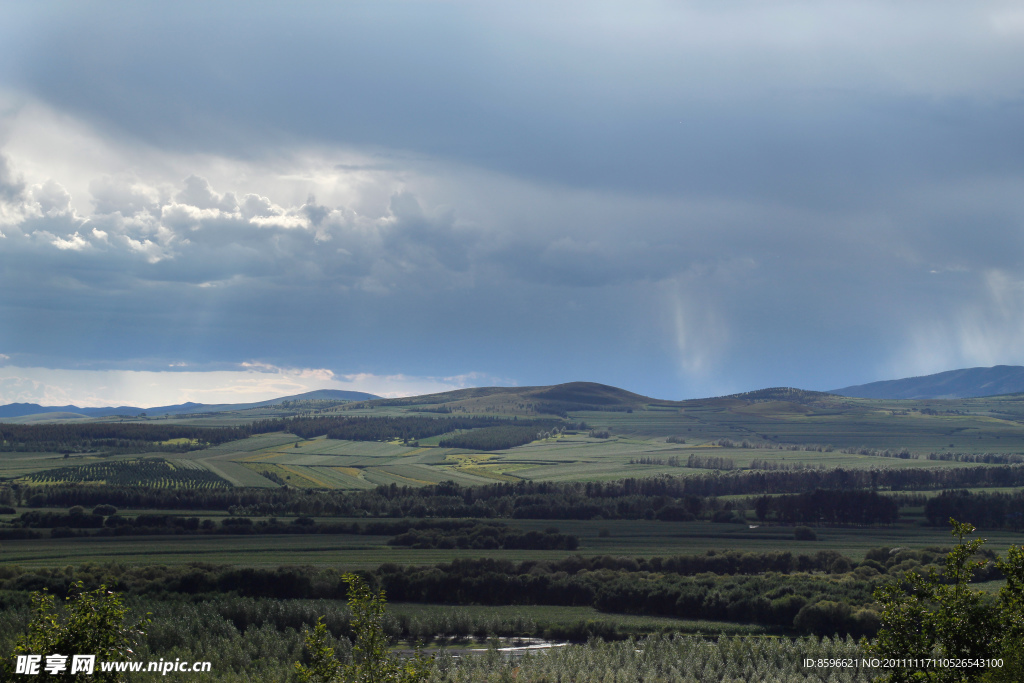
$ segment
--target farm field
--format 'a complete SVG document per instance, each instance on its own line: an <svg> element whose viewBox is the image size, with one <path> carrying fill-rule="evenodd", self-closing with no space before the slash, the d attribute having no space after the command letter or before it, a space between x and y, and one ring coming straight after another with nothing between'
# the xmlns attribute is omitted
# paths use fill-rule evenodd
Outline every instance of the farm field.
<svg viewBox="0 0 1024 683"><path fill-rule="evenodd" d="M142 454L131 456L61 458L59 454L41 453L0 454L0 471L7 480L56 483L72 479L47 475L48 471L119 462L126 468L142 459L159 459L179 463L181 468L205 469L234 486L273 487L284 484L301 488L368 489L379 485L422 486L451 480L466 487L504 481L609 481L631 477L682 476L710 471L704 467L685 467L690 456L722 458L734 469L779 467L784 469L843 467L857 469L888 468L934 468L986 466L980 463L914 458L900 459L850 453L783 449L722 447L714 443L675 444L659 439L644 440L634 436L597 439L576 435L552 437L513 449L485 453L435 447L407 447L400 444L337 441L321 438L302 441L288 435L275 433L231 443L231 448L213 448L181 454Z"/></svg>
<svg viewBox="0 0 1024 683"><path fill-rule="evenodd" d="M581 544L576 551L541 550L418 549L386 545L389 536L336 534L274 535L161 536L70 538L3 541L3 561L27 567L60 567L68 564L114 562L136 565L186 564L196 562L250 566L309 565L334 567L347 570L370 569L387 562L403 565L428 565L464 558L486 557L518 561L559 559L571 555L591 556L660 557L701 554L709 550L751 552L788 552L811 555L820 551L837 551L859 562L867 550L883 546L912 548L949 547L952 543L948 530L900 523L886 528L817 528L817 541L795 541L792 527L739 525L702 522L663 522L639 520L578 521L574 520L501 520L513 528L538 531L556 525L560 532L578 536ZM981 533L989 548L1002 553L1008 546L1024 544L1024 533L996 530ZM351 519L336 519L332 521L366 521Z"/></svg>
<svg viewBox="0 0 1024 683"><path fill-rule="evenodd" d="M106 462L130 463L154 457L206 470L229 486L272 488L278 486L350 490L369 489L379 485L424 486L450 480L464 486L513 481L608 481L630 477L706 473L709 457L719 459L714 468L924 468L986 466L978 459L992 462L1024 460L1024 398L1019 396L949 400L903 401L856 399L792 390L768 390L730 397L679 402L657 401L609 387L582 384L557 387L467 390L408 399L344 404L316 413L321 418L430 417L432 413L533 419L548 411L564 410L568 426L584 423L587 428L545 434L527 445L488 451L439 447L445 434L409 443L298 437L285 431L262 433L189 452L87 453L64 457L58 452L0 451L0 480L34 482L55 481L43 473L54 469L73 482L64 469ZM251 424L255 413L242 411L176 419L137 418L124 423L207 427Z"/></svg>
<svg viewBox="0 0 1024 683"><path fill-rule="evenodd" d="M726 458L734 469L750 468L756 462L787 468L815 467L874 468L917 468L985 466L981 464L937 460L884 458L876 456L830 452L732 448L698 443L682 447L662 440L627 438L592 439L582 436L559 436L505 451L478 453L434 447L409 448L400 445L359 442L336 442L322 438L299 442L293 438L287 445L253 448L253 444L236 441L237 450L202 450L180 455L171 454L62 459L56 454L21 454L15 459L0 455L1 469L10 480L57 481L42 474L47 471L110 462L130 463L142 458L158 458L206 469L235 486L275 487L277 478L288 485L304 488L366 489L388 484L423 486L450 480L466 487L503 481L601 481L662 475L682 476L709 471L703 467L683 467L690 456ZM666 463L673 457L683 465ZM366 453L375 446L378 453Z"/></svg>

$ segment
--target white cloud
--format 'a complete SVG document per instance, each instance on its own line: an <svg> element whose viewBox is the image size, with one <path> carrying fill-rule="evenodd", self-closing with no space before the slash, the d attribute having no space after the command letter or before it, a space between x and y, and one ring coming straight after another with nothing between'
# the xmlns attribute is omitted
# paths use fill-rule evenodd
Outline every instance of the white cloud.
<svg viewBox="0 0 1024 683"><path fill-rule="evenodd" d="M222 194L215 192L211 187L209 181L205 178L190 174L184 181L184 189L178 193L175 199L177 203L208 210L218 210L227 213L232 213L239 207L233 193L229 192Z"/></svg>
<svg viewBox="0 0 1024 683"><path fill-rule="evenodd" d="M45 183L33 187L30 193L31 197L42 214L49 217L66 216L72 214L71 201L72 197L64 186L52 179L48 179Z"/></svg>
<svg viewBox="0 0 1024 683"><path fill-rule="evenodd" d="M417 163L400 168L393 154L382 164L376 154L337 144L297 145L275 151L273 159L177 152L102 132L82 120L25 95L0 89L0 140L7 165L0 161L0 203L20 197L22 190L57 180L69 195L71 207L80 214L121 212L125 216L144 211L158 214L158 206L179 203L202 209L215 209L230 214L240 209L237 198L252 195L279 207L301 207L311 195L329 206L343 206L372 217L385 215L390 197L402 186L417 184Z"/></svg>
<svg viewBox="0 0 1024 683"><path fill-rule="evenodd" d="M83 268L96 274L143 262L155 268L132 268L131 275L142 282L152 279L232 284L238 276L272 278L383 293L394 292L418 278L443 287L451 274L464 273L472 264L469 254L481 230L460 220L449 206L430 207L414 188L430 189L428 179L407 168L397 172L392 165L367 163L374 157L339 148L293 149L270 160L246 160L204 155L179 155L113 139L37 102L28 100L9 108L3 122L10 135L3 145L2 181L11 201L0 201L0 224L6 225L4 235L29 235L58 251L81 253ZM37 251L33 258L45 258L45 252ZM330 241L331 250L319 246Z"/></svg>
<svg viewBox="0 0 1024 683"><path fill-rule="evenodd" d="M282 213L281 209L273 204L269 198L254 194L247 194L243 198L240 208L241 213L246 219L250 219L257 217L263 218L276 216Z"/></svg>
<svg viewBox="0 0 1024 683"><path fill-rule="evenodd" d="M124 174L112 175L105 174L89 182L89 191L97 214L106 214L119 213L123 216L132 216L142 212L158 213L163 198L159 189L141 182L136 176Z"/></svg>
<svg viewBox="0 0 1024 683"><path fill-rule="evenodd" d="M54 237L50 242L60 250L67 250L80 251L89 246L88 242L80 236L77 230L74 234L66 238Z"/></svg>
<svg viewBox="0 0 1024 683"><path fill-rule="evenodd" d="M155 264L168 257L169 253L162 248L159 244L148 239L138 240L126 235L123 239L130 249L135 252L146 256L146 260L151 264Z"/></svg>

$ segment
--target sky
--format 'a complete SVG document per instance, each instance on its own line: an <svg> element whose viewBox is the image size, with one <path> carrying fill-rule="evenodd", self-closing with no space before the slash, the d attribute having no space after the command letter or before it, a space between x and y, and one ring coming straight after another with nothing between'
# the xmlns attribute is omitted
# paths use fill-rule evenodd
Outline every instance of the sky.
<svg viewBox="0 0 1024 683"><path fill-rule="evenodd" d="M399 396L460 387L594 381L665 399L697 398L781 385L820 390L966 367L1024 362L1024 8L1007 2L544 2L484 3L447 0L281 3L43 2L7 2L0 28L0 403L150 406L184 402L243 402L327 387Z"/></svg>

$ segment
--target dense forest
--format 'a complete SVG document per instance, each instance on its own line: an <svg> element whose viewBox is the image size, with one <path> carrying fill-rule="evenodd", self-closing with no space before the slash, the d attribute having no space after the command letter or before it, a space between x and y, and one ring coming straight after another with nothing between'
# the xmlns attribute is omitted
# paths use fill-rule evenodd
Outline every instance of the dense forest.
<svg viewBox="0 0 1024 683"><path fill-rule="evenodd" d="M75 453L90 452L131 453L156 451L181 452L203 448L247 437L252 433L249 427L200 427L154 423L134 423L102 422L84 424L62 423L30 425L0 423L0 452L40 452Z"/></svg>
<svg viewBox="0 0 1024 683"><path fill-rule="evenodd" d="M410 567L388 564L360 573L373 585L385 589L390 601L456 605L540 605L591 606L606 612L736 621L808 634L873 635L878 623L871 592L877 585L901 576L910 568L926 569L942 563L946 550L939 548L920 550L882 547L870 550L860 564L830 549L811 554L732 552L661 558L591 557L571 556L558 560L517 562L493 559L465 559L428 566ZM344 600L347 588L338 569L306 567L252 568L201 564L141 567L112 564L49 569L0 566L0 590L19 592L46 589L58 596L66 594L72 581L83 580L88 588L105 583L124 594L164 599L193 596L207 601L221 595L255 599L302 600ZM998 579L999 572L990 563L975 576L980 580Z"/></svg>

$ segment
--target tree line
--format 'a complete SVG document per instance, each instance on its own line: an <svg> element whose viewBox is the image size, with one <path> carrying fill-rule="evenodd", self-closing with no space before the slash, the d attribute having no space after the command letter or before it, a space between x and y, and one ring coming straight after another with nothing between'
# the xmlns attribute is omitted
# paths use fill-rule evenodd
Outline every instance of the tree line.
<svg viewBox="0 0 1024 683"><path fill-rule="evenodd" d="M832 526L853 524L857 525L890 524L898 520L899 508L897 501L888 496L883 496L875 491L859 490L818 490L809 493L774 496L761 496L753 501L753 507L758 520L763 522L771 519L786 524L802 523Z"/></svg>
<svg viewBox="0 0 1024 683"><path fill-rule="evenodd" d="M928 499L924 511L929 524L935 526L945 526L951 517L981 528L1008 528L1018 531L1024 528L1024 492L1009 493L991 492L974 492L963 490L948 490Z"/></svg>
<svg viewBox="0 0 1024 683"><path fill-rule="evenodd" d="M298 517L289 522L276 519L256 520L246 517L227 517L218 522L193 516L166 514L141 514L134 516L122 516L111 506L98 506L90 514L80 507L73 508L66 513L29 510L14 520L10 529L0 529L0 540L41 538L41 534L29 530L50 529L52 538L96 536L183 535L229 534L234 535L275 534L341 534L391 536L387 545L412 547L419 549L494 549L575 550L579 545L579 538L571 534L563 534L553 527L540 532L509 528L506 524L492 521L484 523L474 520L407 520L365 523L319 522L309 517Z"/></svg>
<svg viewBox="0 0 1024 683"><path fill-rule="evenodd" d="M766 520L814 522L813 515L850 524L866 523L856 510L857 504L867 504L873 523L885 523L892 510L884 498L899 504L923 505L915 491L1024 484L1024 465L927 470L848 470L708 472L687 477L663 476L607 482L513 482L467 487L449 481L426 487L382 486L366 491L313 490L284 487L269 489L247 488L187 488L165 489L154 487L61 484L0 486L0 504L36 507L65 507L109 504L119 508L181 510L225 510L241 516L299 515L364 517L584 519L654 519L681 520L713 517L716 513L753 508L757 496L804 493L813 497L767 502ZM890 489L886 497L871 495L870 491ZM749 499L720 499L728 496L747 495Z"/></svg>
<svg viewBox="0 0 1024 683"><path fill-rule="evenodd" d="M154 423L129 423L107 422L82 424L64 423L23 425L19 424L0 423L0 452L41 452L74 453L104 451L109 452L150 452L155 451L184 452L245 438L253 432L247 427L200 427Z"/></svg>
<svg viewBox="0 0 1024 683"><path fill-rule="evenodd" d="M991 464L1019 464L1024 463L1024 455L1011 453L994 453L990 452L984 453L940 452L932 452L927 455L927 460L965 462Z"/></svg>

